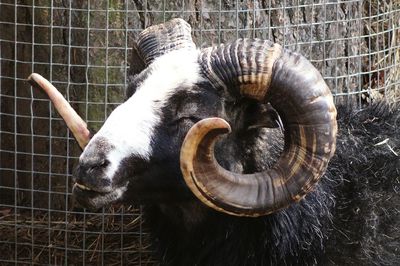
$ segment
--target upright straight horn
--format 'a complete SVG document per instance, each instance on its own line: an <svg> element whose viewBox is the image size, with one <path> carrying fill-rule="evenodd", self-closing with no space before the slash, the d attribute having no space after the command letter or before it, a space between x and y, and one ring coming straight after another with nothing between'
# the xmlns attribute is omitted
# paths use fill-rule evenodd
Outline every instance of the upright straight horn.
<svg viewBox="0 0 400 266"><path fill-rule="evenodd" d="M81 148L82 150L86 146L90 139L90 133L87 128L87 124L81 118L70 105L59 91L47 80L40 75L36 73L32 73L27 79L30 84L35 87L44 90L54 105L56 109L60 115L64 120Z"/></svg>

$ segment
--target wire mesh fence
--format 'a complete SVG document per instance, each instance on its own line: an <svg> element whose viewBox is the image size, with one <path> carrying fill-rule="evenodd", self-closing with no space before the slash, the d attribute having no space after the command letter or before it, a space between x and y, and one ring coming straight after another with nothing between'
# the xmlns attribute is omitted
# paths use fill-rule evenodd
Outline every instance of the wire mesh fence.
<svg viewBox="0 0 400 266"><path fill-rule="evenodd" d="M305 55L321 72L333 92L337 103L359 108L373 101L382 99L392 102L400 101L400 3L396 0L357 0L337 1L325 0L247 1L221 0L217 1L195 0L153 1L148 0L72 1L68 0L14 1L0 0L0 170L0 264L99 264L103 265L126 264L139 265L156 264L152 257L152 249L139 206L115 205L95 213L80 208L71 197L72 173L80 152L78 146L44 94L30 87L25 80L31 72L41 73L57 87L93 130L97 130L113 109L123 100L129 74L130 52L134 38L145 27L177 17L185 19L192 25L194 42L200 47L231 41L240 37L249 37L270 39Z"/></svg>

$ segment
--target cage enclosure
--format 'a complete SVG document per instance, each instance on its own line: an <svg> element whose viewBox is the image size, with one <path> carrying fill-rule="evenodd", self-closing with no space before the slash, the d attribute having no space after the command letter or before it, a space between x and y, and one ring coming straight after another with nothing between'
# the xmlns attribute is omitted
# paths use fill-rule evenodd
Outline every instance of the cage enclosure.
<svg viewBox="0 0 400 266"><path fill-rule="evenodd" d="M311 61L322 74L335 97L335 101L357 109L382 98L391 103L400 101L400 2L396 0L353 0L341 1L327 0L245 1L223 0L193 0L153 1L149 0L117 1L26 0L16 1L0 0L0 7L0 213L0 264L32 264L73 265L90 264L112 265L121 264L139 265L158 264L152 257L152 249L139 206L115 205L97 212L90 212L77 205L71 196L72 173L80 152L79 147L45 95L28 85L26 78L33 72L40 73L55 85L95 132L114 108L123 101L129 74L130 56L133 40L146 27L178 17L182 18L191 24L194 40L199 48L232 41L243 37L269 39L302 54Z"/></svg>

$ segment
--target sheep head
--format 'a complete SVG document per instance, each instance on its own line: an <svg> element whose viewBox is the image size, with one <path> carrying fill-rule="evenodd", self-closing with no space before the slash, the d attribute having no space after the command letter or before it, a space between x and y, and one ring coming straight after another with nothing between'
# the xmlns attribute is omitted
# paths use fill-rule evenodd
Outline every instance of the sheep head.
<svg viewBox="0 0 400 266"><path fill-rule="evenodd" d="M216 210L233 215L254 217L275 212L302 198L322 176L335 149L336 131L336 111L330 91L317 70L303 57L268 41L242 39L227 45L197 50L192 40L190 26L182 19L175 19L166 23L150 27L141 33L133 50L136 65L131 67L134 76L128 90L128 99L113 111L100 130L89 140L88 134L81 134L81 130L72 131L83 149L75 175L74 195L86 207L97 208L117 200L132 199L138 201L150 200L162 202L187 198L190 191L205 204ZM268 103L277 111L283 123L285 144L281 156L273 166L263 172L240 174L224 168L215 160L214 149L218 136L239 129L236 114L241 112L233 105L241 101L264 105ZM265 125L268 119L255 119ZM265 112L260 111L258 116L264 116ZM241 121L250 119L241 117Z"/></svg>

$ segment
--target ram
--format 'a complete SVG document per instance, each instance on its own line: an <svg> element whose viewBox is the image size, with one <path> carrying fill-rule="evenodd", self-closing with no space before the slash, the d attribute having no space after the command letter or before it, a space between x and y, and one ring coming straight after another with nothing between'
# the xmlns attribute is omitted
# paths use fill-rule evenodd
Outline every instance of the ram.
<svg viewBox="0 0 400 266"><path fill-rule="evenodd" d="M269 41L240 39L230 44L198 50L192 40L190 26L179 18L162 24L149 27L140 34L134 48L127 100L113 111L99 131L91 137L85 123L79 118L60 95L50 89L51 85L34 73L30 78L31 82L46 88L56 107L64 118L83 150L75 174L74 196L83 206L93 209L118 201L143 204L147 224L151 230L160 263L167 265L254 265L373 264L400 265L400 211L399 109L380 102L356 113L339 107L339 132L337 141L336 109L329 89L318 71L303 57Z"/></svg>

